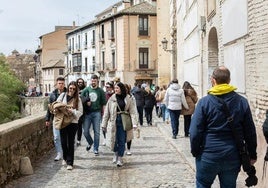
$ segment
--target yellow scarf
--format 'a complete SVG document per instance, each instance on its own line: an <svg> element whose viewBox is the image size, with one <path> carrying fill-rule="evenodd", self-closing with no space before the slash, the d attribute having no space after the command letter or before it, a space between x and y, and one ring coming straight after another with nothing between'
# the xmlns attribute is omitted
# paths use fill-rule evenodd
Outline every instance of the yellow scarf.
<svg viewBox="0 0 268 188"><path fill-rule="evenodd" d="M216 85L209 90L208 93L209 94L216 95L220 95L228 93L237 89L237 88L231 85L227 84L218 84L220 85Z"/></svg>

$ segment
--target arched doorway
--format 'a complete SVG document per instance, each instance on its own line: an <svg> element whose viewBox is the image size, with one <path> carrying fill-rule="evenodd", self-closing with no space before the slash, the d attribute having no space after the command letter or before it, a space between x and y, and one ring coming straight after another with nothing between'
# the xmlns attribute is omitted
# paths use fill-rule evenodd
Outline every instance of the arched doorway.
<svg viewBox="0 0 268 188"><path fill-rule="evenodd" d="M218 42L217 31L215 27L211 28L211 29L209 33L208 40L208 87L212 86L211 85L210 79L214 69L218 66L219 66L219 53Z"/></svg>

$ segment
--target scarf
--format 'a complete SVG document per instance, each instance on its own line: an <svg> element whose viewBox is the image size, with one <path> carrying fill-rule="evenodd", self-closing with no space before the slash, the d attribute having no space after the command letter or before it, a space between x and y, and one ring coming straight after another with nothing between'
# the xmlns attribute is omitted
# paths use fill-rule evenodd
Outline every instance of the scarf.
<svg viewBox="0 0 268 188"><path fill-rule="evenodd" d="M218 84L220 85L216 85L209 90L208 93L208 94L217 95L222 95L228 93L237 89L237 88L231 85L227 84Z"/></svg>

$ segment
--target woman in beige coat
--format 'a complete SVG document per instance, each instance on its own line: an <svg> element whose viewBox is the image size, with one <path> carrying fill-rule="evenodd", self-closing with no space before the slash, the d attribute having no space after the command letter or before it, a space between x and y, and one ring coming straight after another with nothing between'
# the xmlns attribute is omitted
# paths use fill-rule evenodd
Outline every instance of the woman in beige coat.
<svg viewBox="0 0 268 188"><path fill-rule="evenodd" d="M187 111L183 106L181 113L184 117L184 129L185 137L188 137L189 135L189 130L191 122L191 117L194 112L195 108L195 105L198 100L197 94L193 87L191 85L188 81L185 81L183 85L183 88L187 104L188 104L189 109Z"/></svg>
<svg viewBox="0 0 268 188"><path fill-rule="evenodd" d="M136 129L138 124L137 113L136 106L131 97L127 94L126 89L123 83L119 82L117 83L116 83L114 88L115 92L109 99L106 105L104 113L101 128L102 126L103 131L106 131L112 135L110 137L111 149L114 153L114 157L113 162L117 164L118 167L122 166L123 164L122 158L124 154L125 150L125 145L127 140L131 140L133 137L133 132L132 130L128 131L124 131L122 121L120 113L119 115L120 110L129 112L132 120L133 128Z"/></svg>

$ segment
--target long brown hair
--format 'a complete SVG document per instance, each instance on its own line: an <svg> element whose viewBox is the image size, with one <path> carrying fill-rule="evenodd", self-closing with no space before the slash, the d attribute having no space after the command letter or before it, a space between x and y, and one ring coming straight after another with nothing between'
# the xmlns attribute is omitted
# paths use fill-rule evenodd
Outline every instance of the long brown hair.
<svg viewBox="0 0 268 188"><path fill-rule="evenodd" d="M73 96L73 107L74 109L78 109L79 95L79 89L77 83L75 81L71 81L68 85L68 90L69 92L69 87L72 85L76 87L76 89Z"/></svg>

